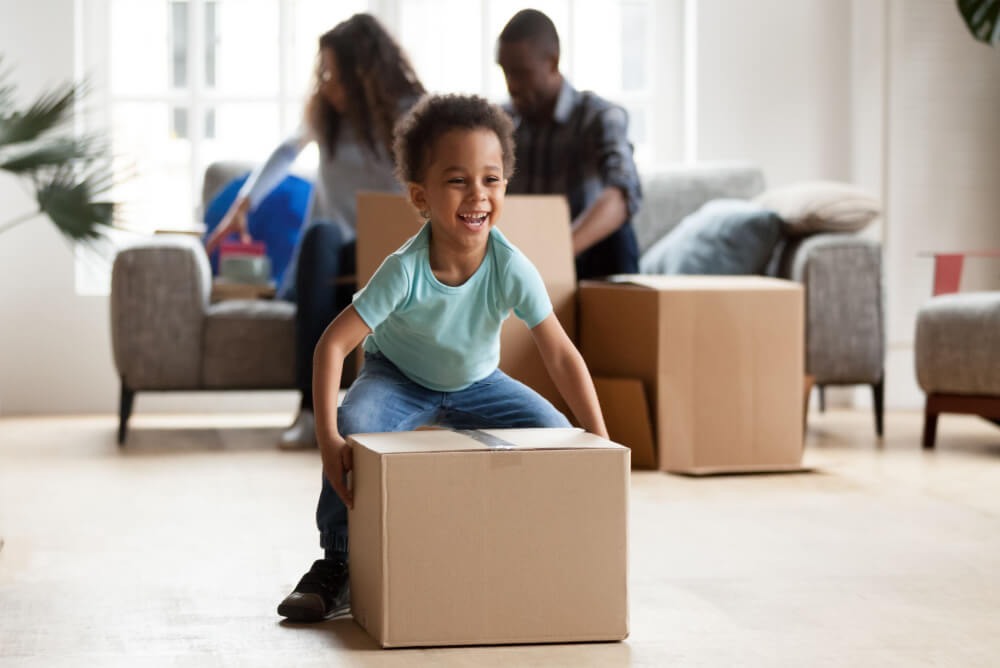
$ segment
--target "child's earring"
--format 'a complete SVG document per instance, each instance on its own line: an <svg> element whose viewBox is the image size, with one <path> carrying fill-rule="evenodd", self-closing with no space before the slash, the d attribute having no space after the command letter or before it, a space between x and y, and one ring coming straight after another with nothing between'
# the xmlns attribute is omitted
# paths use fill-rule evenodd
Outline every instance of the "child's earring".
<svg viewBox="0 0 1000 668"><path fill-rule="evenodd" d="M421 217L426 220L428 220L430 215L429 211L423 210L419 210L418 212Z"/></svg>

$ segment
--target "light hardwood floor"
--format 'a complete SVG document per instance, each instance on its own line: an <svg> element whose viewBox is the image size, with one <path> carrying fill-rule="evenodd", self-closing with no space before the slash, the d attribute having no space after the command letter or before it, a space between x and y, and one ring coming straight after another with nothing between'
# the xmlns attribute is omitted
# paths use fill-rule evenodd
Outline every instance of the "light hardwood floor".
<svg viewBox="0 0 1000 668"><path fill-rule="evenodd" d="M273 608L318 554L312 516L320 473L317 452L282 453L272 445L289 416L136 417L127 449L118 451L112 417L0 420L0 642L0 666L199 665L505 666L1000 666L1000 429L971 417L942 417L936 453L919 450L920 415L888 414L885 443L876 443L867 411L811 414L805 461L813 473L689 478L653 473L633 474L631 517L631 636L623 643L382 651L348 618L308 627L281 624Z"/></svg>

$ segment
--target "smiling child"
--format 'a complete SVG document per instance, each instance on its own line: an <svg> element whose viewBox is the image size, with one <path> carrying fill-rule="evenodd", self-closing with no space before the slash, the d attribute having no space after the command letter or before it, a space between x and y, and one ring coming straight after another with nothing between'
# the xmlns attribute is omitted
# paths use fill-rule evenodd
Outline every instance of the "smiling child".
<svg viewBox="0 0 1000 668"><path fill-rule="evenodd" d="M325 474L316 517L327 558L318 560L277 610L293 621L320 621L349 607L347 564L347 506L354 504L344 476L352 467L351 449L343 437L356 433L407 431L430 423L456 429L568 427L570 422L543 397L498 369L501 325L512 312L528 326L550 375L583 429L608 437L592 381L582 358L560 325L537 269L496 227L502 212L506 183L514 168L513 126L505 111L479 97L450 95L424 97L396 126L394 147L399 179L407 186L410 201L427 221L416 235L387 257L371 279L323 334L314 354L314 388L317 435ZM345 356L364 340L365 365L337 410L337 394Z"/></svg>

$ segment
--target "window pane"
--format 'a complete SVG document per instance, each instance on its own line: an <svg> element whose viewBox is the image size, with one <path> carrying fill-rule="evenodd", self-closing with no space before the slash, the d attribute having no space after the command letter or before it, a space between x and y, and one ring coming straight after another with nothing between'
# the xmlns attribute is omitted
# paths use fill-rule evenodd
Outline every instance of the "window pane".
<svg viewBox="0 0 1000 668"><path fill-rule="evenodd" d="M188 109L181 107L174 107L171 111L171 116L170 137L173 139L190 139L188 124Z"/></svg>
<svg viewBox="0 0 1000 668"><path fill-rule="evenodd" d="M280 133L283 138L289 135L304 124L305 106L303 102L293 101L285 105L285 115L283 125Z"/></svg>
<svg viewBox="0 0 1000 668"><path fill-rule="evenodd" d="M142 230L171 229L190 225L193 221L190 141L172 138L167 130L170 125L171 108L165 103L116 103L112 110L112 152L114 156L115 185L112 191L112 198L123 203L121 210L122 221L125 226Z"/></svg>
<svg viewBox="0 0 1000 668"><path fill-rule="evenodd" d="M303 100L310 92L314 84L313 78L316 67L319 37L340 22L356 13L368 11L368 0L363 0L293 0L291 64L292 70L289 74L291 83L290 92L293 97L301 96Z"/></svg>
<svg viewBox="0 0 1000 668"><path fill-rule="evenodd" d="M213 3L215 16L214 22L215 46L211 79L206 70L206 83L212 86L217 94L230 96L241 95L263 96L278 94L279 42L279 25L278 3L274 0L218 0Z"/></svg>
<svg viewBox="0 0 1000 668"><path fill-rule="evenodd" d="M185 88L188 84L188 3L184 1L171 2L171 25L170 32L171 54L171 85L175 88Z"/></svg>
<svg viewBox="0 0 1000 668"><path fill-rule="evenodd" d="M430 91L445 92L481 93L483 89L483 74L482 59L485 53L483 43L480 3L463 0L409 0L401 4L400 15L401 34L400 39L425 87ZM446 39L429 37L435 35L450 36Z"/></svg>
<svg viewBox="0 0 1000 668"><path fill-rule="evenodd" d="M209 88L214 88L216 84L216 52L219 41L219 37L217 33L216 18L216 1L208 1L205 5L205 24L204 28L205 42L205 85Z"/></svg>
<svg viewBox="0 0 1000 668"><path fill-rule="evenodd" d="M216 137L216 127L215 120L216 116L214 107L205 111L205 126L204 128L205 138L212 139Z"/></svg>
<svg viewBox="0 0 1000 668"><path fill-rule="evenodd" d="M110 41L109 48L110 88L113 95L165 94L170 84L168 72L172 72L170 43L171 25L169 15L171 6L164 2L149 3L132 0L111 0L110 11ZM142 25L142 31L135 28Z"/></svg>
<svg viewBox="0 0 1000 668"><path fill-rule="evenodd" d="M647 132L646 109L643 107L631 106L627 108L629 120L629 139L636 145L645 144L648 139Z"/></svg>
<svg viewBox="0 0 1000 668"><path fill-rule="evenodd" d="M246 160L256 162L262 162L283 138L280 132L277 103L235 103L215 105L214 137L207 137L201 147L202 155L205 161L205 166L211 162L221 160Z"/></svg>
<svg viewBox="0 0 1000 668"><path fill-rule="evenodd" d="M615 99L622 89L622 62L623 40L621 3L596 3L590 2L580 5L574 15L573 73L572 80L576 88L593 90L605 98Z"/></svg>
<svg viewBox="0 0 1000 668"><path fill-rule="evenodd" d="M621 25L622 53L622 89L626 91L637 91L645 88L647 79L647 31L646 27L651 19L649 5L642 3L625 2L622 7Z"/></svg>
<svg viewBox="0 0 1000 668"><path fill-rule="evenodd" d="M319 161L318 149L315 142L311 142L299 155L292 168L296 173L307 174L313 179L318 169ZM303 124L303 105L296 103L285 105L285 120L286 126L281 134L283 138Z"/></svg>

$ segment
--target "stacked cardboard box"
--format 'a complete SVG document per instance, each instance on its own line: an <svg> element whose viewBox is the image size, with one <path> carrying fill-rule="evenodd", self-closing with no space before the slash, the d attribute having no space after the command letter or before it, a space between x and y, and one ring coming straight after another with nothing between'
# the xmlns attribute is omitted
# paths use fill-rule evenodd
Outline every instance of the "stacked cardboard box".
<svg viewBox="0 0 1000 668"><path fill-rule="evenodd" d="M641 276L616 276L612 282L581 281L579 295L580 347L596 383L612 439L634 448L635 462L666 471L693 473L794 470L801 468L803 411L803 291L801 285L790 281L751 276Z"/></svg>

